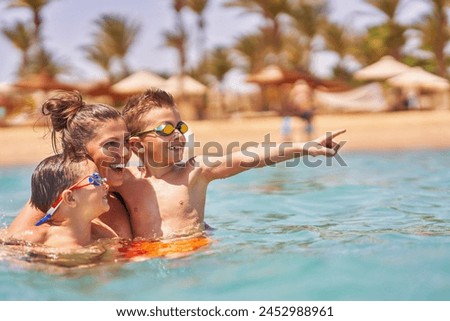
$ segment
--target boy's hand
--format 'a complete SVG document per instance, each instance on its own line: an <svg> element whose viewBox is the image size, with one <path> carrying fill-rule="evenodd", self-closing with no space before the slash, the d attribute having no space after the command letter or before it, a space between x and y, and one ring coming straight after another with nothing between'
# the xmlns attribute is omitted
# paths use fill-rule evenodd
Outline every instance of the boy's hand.
<svg viewBox="0 0 450 321"><path fill-rule="evenodd" d="M346 132L346 128L332 132L328 132L324 135L312 141L307 143L307 148L308 154L314 156L318 156L322 155L328 157L333 156L337 153L341 146L340 144L333 141L334 138Z"/></svg>

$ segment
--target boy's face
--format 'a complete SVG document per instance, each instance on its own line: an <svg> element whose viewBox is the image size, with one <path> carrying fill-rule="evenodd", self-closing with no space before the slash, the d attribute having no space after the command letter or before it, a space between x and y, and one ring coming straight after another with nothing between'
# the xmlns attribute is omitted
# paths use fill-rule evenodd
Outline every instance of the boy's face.
<svg viewBox="0 0 450 321"><path fill-rule="evenodd" d="M92 181L92 175L99 172L97 166L91 161L87 161L87 165L84 169L82 174L78 177L81 181L77 184L78 186L87 185L73 191L73 197L78 201L77 203L80 208L87 208L87 210L81 210L80 213L85 213L90 216L85 218L91 220L98 217L103 213L108 211L110 207L108 201L108 192L109 186L105 183L99 182L95 182L95 184L90 183L90 176Z"/></svg>
<svg viewBox="0 0 450 321"><path fill-rule="evenodd" d="M151 132L143 134L137 137L133 137L130 141L133 146L135 151L137 150L140 158L143 161L145 166L158 167L162 167L169 166L181 161L183 157L184 148L186 141L184 135L176 128L174 132L166 136L164 136L156 132ZM176 108L166 107L154 109L148 112L141 120L145 125L140 131L142 132L155 129L162 124L170 124L175 127L178 125L181 120L180 114Z"/></svg>

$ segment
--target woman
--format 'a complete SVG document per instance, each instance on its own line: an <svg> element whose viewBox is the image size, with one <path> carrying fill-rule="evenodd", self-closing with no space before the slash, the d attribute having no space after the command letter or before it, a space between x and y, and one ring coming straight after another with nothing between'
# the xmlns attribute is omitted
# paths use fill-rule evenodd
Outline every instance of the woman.
<svg viewBox="0 0 450 321"><path fill-rule="evenodd" d="M86 104L78 92L62 92L44 103L42 107L43 114L50 117L52 126L51 133L54 152L58 154L58 140L63 152L68 158L76 158L81 155L87 155L97 166L102 177L106 178L109 186L120 186L123 182L123 169L130 156L127 144L127 129L120 113L113 107L102 104ZM132 236L128 214L126 209L118 196L110 192L109 197L110 210L102 215L95 223L96 229L100 230L106 225L113 229L119 238L131 238ZM7 236L12 237L19 232L36 224L44 215L41 211L31 206L29 201L7 229Z"/></svg>

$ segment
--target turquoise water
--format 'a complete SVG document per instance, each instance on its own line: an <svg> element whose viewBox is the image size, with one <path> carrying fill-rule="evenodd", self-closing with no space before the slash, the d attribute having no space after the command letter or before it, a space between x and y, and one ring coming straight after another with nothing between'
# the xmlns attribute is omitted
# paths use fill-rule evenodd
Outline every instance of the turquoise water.
<svg viewBox="0 0 450 321"><path fill-rule="evenodd" d="M344 153L343 157L348 166L323 166L311 169L301 164L293 168L281 166L252 170L228 179L214 182L209 187L205 220L216 229L208 236L215 242L187 257L175 259L160 258L128 263L110 263L81 268L53 268L48 264L32 262L24 253L12 260L10 255L0 254L0 299L5 300L450 300L450 188L450 151L417 151L393 153ZM29 196L29 178L33 167L0 168L0 212L3 224L8 224Z"/></svg>

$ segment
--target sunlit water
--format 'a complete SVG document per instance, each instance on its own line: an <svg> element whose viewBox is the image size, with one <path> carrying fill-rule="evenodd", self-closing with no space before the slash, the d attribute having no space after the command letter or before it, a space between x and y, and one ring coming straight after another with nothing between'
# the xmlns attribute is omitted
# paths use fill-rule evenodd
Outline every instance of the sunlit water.
<svg viewBox="0 0 450 321"><path fill-rule="evenodd" d="M423 151L419 152L348 154L342 155L348 166L334 165L308 169L303 163L293 168L282 166L252 170L231 178L214 182L209 187L205 221L216 229L207 236L213 242L184 257L143 259L135 262L113 259L117 245L112 242L97 244L74 258L73 254L44 256L33 254L33 248L16 245L0 246L0 299L5 300L450 300L450 151ZM29 196L29 183L32 167L5 167L0 169L0 212L3 224L8 224Z"/></svg>

